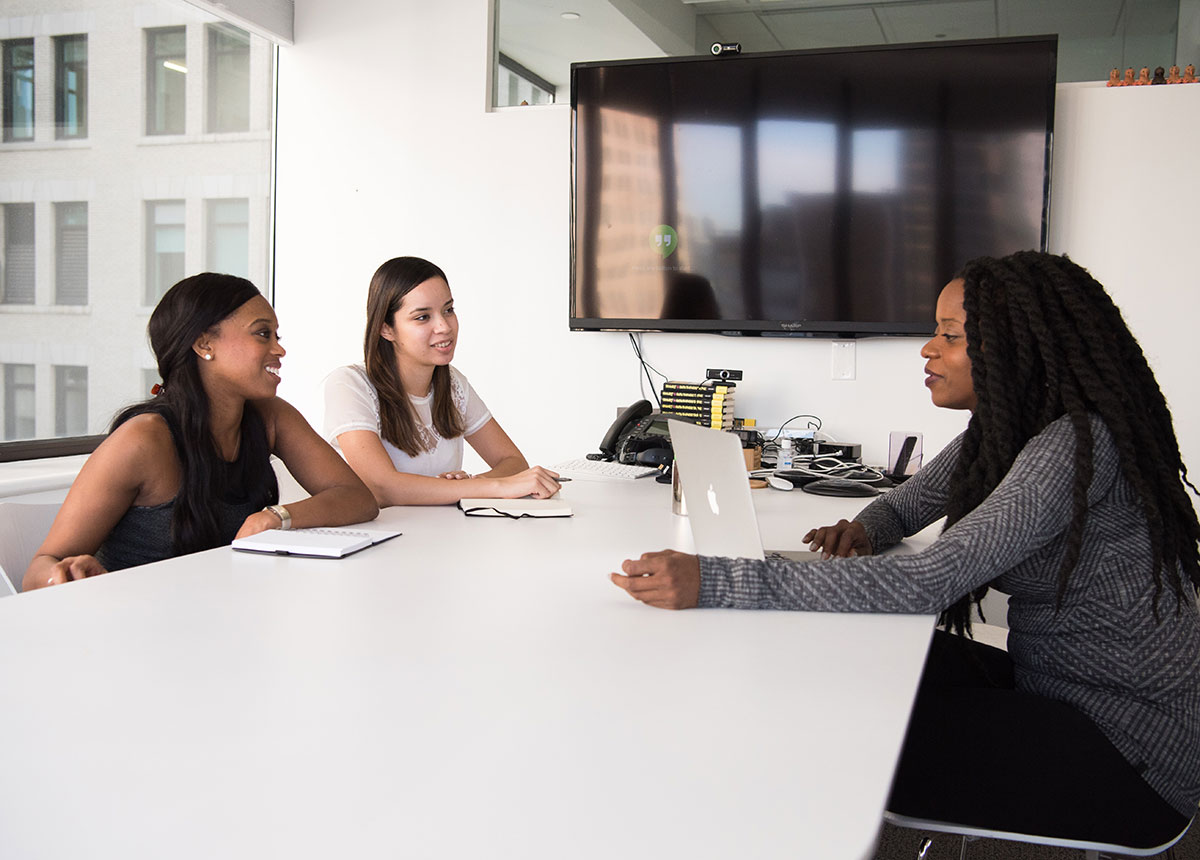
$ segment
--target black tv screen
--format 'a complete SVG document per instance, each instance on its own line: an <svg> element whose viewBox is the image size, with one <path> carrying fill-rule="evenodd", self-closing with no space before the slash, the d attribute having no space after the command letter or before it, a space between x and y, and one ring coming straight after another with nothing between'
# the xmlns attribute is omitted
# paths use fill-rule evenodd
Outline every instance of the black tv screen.
<svg viewBox="0 0 1200 860"><path fill-rule="evenodd" d="M572 64L571 329L644 330L831 336L928 334L939 289L969 258L1045 248L1057 41L1054 36L847 49Z"/></svg>

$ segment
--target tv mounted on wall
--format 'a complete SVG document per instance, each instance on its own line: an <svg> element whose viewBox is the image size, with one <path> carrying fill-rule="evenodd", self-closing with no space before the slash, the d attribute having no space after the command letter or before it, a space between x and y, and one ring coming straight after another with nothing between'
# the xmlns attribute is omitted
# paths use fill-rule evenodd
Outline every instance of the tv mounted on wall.
<svg viewBox="0 0 1200 860"><path fill-rule="evenodd" d="M774 53L577 63L571 69L572 140L570 328L577 330L639 330L841 337L929 334L939 289L968 259L1046 246L1057 39L1052 36Z"/></svg>

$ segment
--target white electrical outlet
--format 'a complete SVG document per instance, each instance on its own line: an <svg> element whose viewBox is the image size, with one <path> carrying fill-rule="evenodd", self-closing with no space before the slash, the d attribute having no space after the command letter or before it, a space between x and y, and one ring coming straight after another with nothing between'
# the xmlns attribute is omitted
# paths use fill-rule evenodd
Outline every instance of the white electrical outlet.
<svg viewBox="0 0 1200 860"><path fill-rule="evenodd" d="M832 342L831 361L831 380L854 380L856 376L856 342L852 340L836 340Z"/></svg>

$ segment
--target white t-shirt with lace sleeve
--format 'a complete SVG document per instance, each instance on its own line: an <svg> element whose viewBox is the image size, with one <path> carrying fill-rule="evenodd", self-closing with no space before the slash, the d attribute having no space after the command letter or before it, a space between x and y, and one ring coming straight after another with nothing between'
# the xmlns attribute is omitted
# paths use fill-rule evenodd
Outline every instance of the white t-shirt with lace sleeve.
<svg viewBox="0 0 1200 860"><path fill-rule="evenodd" d="M418 431L425 449L413 458L381 437L381 442L398 472L431 476L461 469L463 461L463 440L483 427L493 416L463 375L456 369L450 366L452 402L463 419L464 435L451 439L443 439L434 428L431 415L433 392L423 397L409 396L418 420ZM341 367L331 372L324 381L325 414L323 427L325 438L341 453L337 437L343 433L354 430L368 430L380 435L380 414L378 393L367 376L364 365L356 364Z"/></svg>

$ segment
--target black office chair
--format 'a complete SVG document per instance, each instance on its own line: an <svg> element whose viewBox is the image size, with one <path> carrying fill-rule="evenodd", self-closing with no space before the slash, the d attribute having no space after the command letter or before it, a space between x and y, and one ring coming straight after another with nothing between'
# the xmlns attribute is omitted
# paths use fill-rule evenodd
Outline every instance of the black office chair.
<svg viewBox="0 0 1200 860"><path fill-rule="evenodd" d="M1084 851L1086 860L1096 860L1110 854L1131 857L1148 857L1171 851L1172 847L1187 833L1193 821L1188 822L1180 833L1162 845L1150 848L1132 848L1128 846L999 831L938 821L913 818L885 811L884 821L899 827L917 830L961 835L960 860L966 860L968 842L983 838L1075 849ZM927 836L919 844L916 856L917 860L924 860L933 840ZM1174 857L1172 852L1167 857Z"/></svg>

